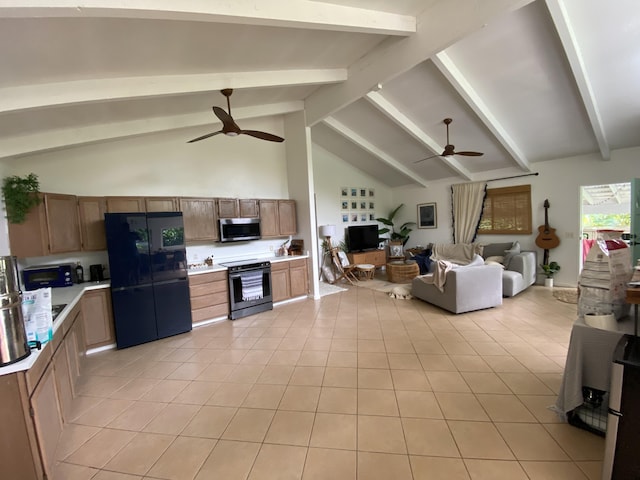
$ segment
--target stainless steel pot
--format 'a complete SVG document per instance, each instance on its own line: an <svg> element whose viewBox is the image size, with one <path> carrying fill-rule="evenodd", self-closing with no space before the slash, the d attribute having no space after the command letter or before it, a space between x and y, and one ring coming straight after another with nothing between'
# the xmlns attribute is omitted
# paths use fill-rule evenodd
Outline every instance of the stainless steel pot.
<svg viewBox="0 0 640 480"><path fill-rule="evenodd" d="M22 312L22 299L18 281L17 264L16 257L4 256L0 258L0 366L4 366L18 361L30 355L31 351L28 345L25 327Z"/></svg>
<svg viewBox="0 0 640 480"><path fill-rule="evenodd" d="M7 305L0 308L0 366L4 366L21 360L27 357L31 352L27 342L25 327L22 314L21 298L18 295L18 301ZM1 297L4 300L5 295Z"/></svg>

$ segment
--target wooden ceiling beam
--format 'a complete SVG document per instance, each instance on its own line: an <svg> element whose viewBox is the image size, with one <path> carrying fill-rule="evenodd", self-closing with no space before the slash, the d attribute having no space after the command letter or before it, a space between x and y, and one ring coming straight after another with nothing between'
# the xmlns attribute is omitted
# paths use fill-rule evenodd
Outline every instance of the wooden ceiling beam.
<svg viewBox="0 0 640 480"><path fill-rule="evenodd" d="M366 139L352 130L344 124L332 117L323 119L323 123L359 147L406 176L414 182L424 187L428 187L428 181L396 160L385 152L374 145Z"/></svg>
<svg viewBox="0 0 640 480"><path fill-rule="evenodd" d="M577 38L570 21L566 9L562 0L544 0L547 6L566 55L586 111L603 160L611 160L611 151L606 136L603 123L587 70L585 65Z"/></svg>
<svg viewBox="0 0 640 480"><path fill-rule="evenodd" d="M133 19L189 21L236 24L276 27L336 31L370 34L402 36L410 35L416 31L416 18L412 16L306 0L250 0L238 1L216 0L182 0L178 2L172 2L153 0L128 0L124 2L115 2L111 0L31 0L5 0L0 6L0 17L11 18L61 17L90 18L126 18Z"/></svg>
<svg viewBox="0 0 640 480"><path fill-rule="evenodd" d="M347 79L347 69L300 69L294 70L212 73L184 75L171 75L117 78L106 78L0 88L0 113L42 108L47 107L109 101L118 101L149 97L212 92L226 88L240 89L324 84L341 82Z"/></svg>
<svg viewBox="0 0 640 480"><path fill-rule="evenodd" d="M368 101L397 125L428 149L429 153L439 156L437 158L465 180L470 181L474 180L472 174L453 157L444 157L439 155L444 151L444 147L439 144L405 115L394 105L378 92L369 92L365 97Z"/></svg>
<svg viewBox="0 0 640 480"><path fill-rule="evenodd" d="M440 52L431 59L435 65L467 104L471 108L499 142L505 149L520 169L527 172L531 171L529 162L514 140L509 135L505 128L501 125L491 110L473 88L466 78L446 53L447 52Z"/></svg>

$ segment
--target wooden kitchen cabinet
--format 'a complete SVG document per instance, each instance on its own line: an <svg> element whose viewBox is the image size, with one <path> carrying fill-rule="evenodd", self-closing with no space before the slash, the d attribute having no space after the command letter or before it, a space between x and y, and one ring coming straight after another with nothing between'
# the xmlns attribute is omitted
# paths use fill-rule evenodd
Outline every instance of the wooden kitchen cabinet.
<svg viewBox="0 0 640 480"><path fill-rule="evenodd" d="M25 220L22 224L8 224L11 253L19 258L50 255L60 253L76 252L81 250L80 228L76 197L72 195L45 193L42 197L43 202L29 211Z"/></svg>
<svg viewBox="0 0 640 480"><path fill-rule="evenodd" d="M81 300L82 318L84 325L85 346L87 350L115 343L114 326L110 293L109 289L100 289L91 291L85 292Z"/></svg>
<svg viewBox="0 0 640 480"><path fill-rule="evenodd" d="M261 237L277 237L297 234L296 211L295 200L281 200L261 199L259 202L261 233Z"/></svg>
<svg viewBox="0 0 640 480"><path fill-rule="evenodd" d="M107 209L107 213L121 213L142 212L146 212L145 198L143 197L113 196L106 197Z"/></svg>
<svg viewBox="0 0 640 480"><path fill-rule="evenodd" d="M192 322L195 323L219 317L227 317L229 313L229 294L227 270L223 271L199 274L189 276L190 297L192 313Z"/></svg>
<svg viewBox="0 0 640 480"><path fill-rule="evenodd" d="M348 253L347 255L351 264L371 264L377 267L381 267L386 265L386 254L385 250L374 250L366 252Z"/></svg>
<svg viewBox="0 0 640 480"><path fill-rule="evenodd" d="M179 207L183 214L185 242L204 241L214 241L219 240L219 236L216 212L216 203L214 198L191 198L183 197L179 199Z"/></svg>
<svg viewBox="0 0 640 480"><path fill-rule="evenodd" d="M300 296L306 295L309 293L307 261L306 259L298 259L289 261L290 283L290 296L293 298Z"/></svg>
<svg viewBox="0 0 640 480"><path fill-rule="evenodd" d="M178 206L178 199L175 197L145 197L145 212L175 212L179 211Z"/></svg>
<svg viewBox="0 0 640 480"><path fill-rule="evenodd" d="M79 215L81 239L82 251L99 251L107 249L105 228L104 221L104 215L107 210L106 199L103 197L77 197L78 211Z"/></svg>
<svg viewBox="0 0 640 480"><path fill-rule="evenodd" d="M55 382L59 403L59 407L63 422L70 422L71 418L71 413L73 405L73 390L70 369L67 354L66 342L65 340L56 351L53 356L52 362Z"/></svg>
<svg viewBox="0 0 640 480"><path fill-rule="evenodd" d="M55 457L55 450L63 428L63 422L57 390L53 363L50 363L48 366L30 398L30 403L33 415L33 420L44 471L48 478L53 478L53 468Z"/></svg>
<svg viewBox="0 0 640 480"><path fill-rule="evenodd" d="M277 302L285 300L291 297L289 266L287 261L272 263L271 266L271 285L273 302Z"/></svg>
<svg viewBox="0 0 640 480"><path fill-rule="evenodd" d="M220 198L217 198L217 214L218 218L259 218L259 213L258 200L254 199L221 198Z"/></svg>

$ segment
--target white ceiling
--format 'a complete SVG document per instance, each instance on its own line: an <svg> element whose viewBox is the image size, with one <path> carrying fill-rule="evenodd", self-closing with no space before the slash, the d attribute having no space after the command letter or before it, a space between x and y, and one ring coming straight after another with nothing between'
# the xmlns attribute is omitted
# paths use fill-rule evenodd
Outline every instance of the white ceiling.
<svg viewBox="0 0 640 480"><path fill-rule="evenodd" d="M222 0L130 1L84 0L81 5L67 0L1 0L0 5L0 159L16 159L32 153L186 127L185 141L221 127L210 106L226 106L219 89L233 87L232 105L234 119L279 115L304 109L314 143L393 187L423 185L442 180L455 182L524 174L535 170L536 162L595 152L606 162L612 150L640 145L640 3L635 0L482 0L339 0L329 1L283 0L230 2ZM451 117L450 140L458 149L485 152L481 157L436 157L417 162L442 151L447 141L443 118Z"/></svg>

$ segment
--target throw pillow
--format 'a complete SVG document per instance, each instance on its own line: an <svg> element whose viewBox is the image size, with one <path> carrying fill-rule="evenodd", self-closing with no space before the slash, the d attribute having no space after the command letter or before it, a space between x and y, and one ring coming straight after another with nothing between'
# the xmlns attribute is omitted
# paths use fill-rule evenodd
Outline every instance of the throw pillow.
<svg viewBox="0 0 640 480"><path fill-rule="evenodd" d="M484 263L486 265L497 265L504 269L505 267L502 263L495 261L486 259Z"/></svg>
<svg viewBox="0 0 640 480"><path fill-rule="evenodd" d="M490 256L485 259L485 263L489 261L494 262L496 262L502 264L504 260L504 256Z"/></svg>
<svg viewBox="0 0 640 480"><path fill-rule="evenodd" d="M521 248L519 242L515 241L510 249L506 250L505 251L503 262L502 262L506 270L509 266L510 262L513 257L521 252Z"/></svg>

